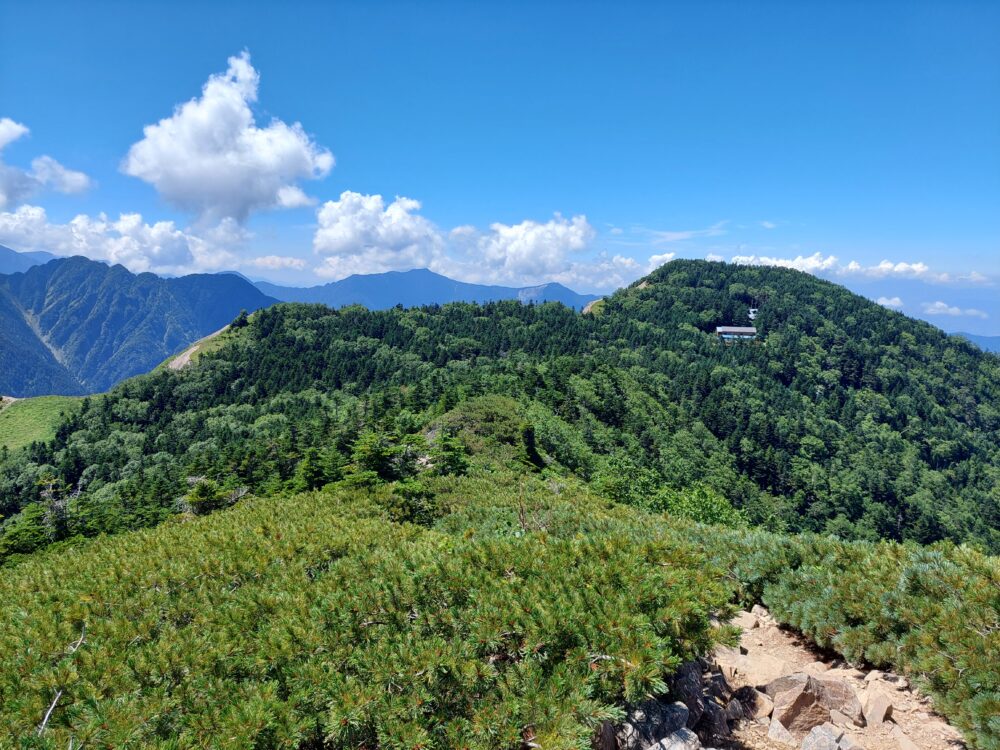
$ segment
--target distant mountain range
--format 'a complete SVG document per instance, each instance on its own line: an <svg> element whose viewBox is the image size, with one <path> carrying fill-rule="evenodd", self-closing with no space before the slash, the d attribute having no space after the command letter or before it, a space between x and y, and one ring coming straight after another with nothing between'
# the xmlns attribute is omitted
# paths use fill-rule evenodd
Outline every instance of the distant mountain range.
<svg viewBox="0 0 1000 750"><path fill-rule="evenodd" d="M121 266L111 266L82 257L60 258L44 252L20 253L0 245L0 394L21 397L47 394L76 395L105 391L123 379L145 372L197 340L228 324L243 309L253 311L282 301L323 303L334 308L355 303L374 309L441 304L458 301L483 302L516 298L524 303L556 301L578 310L599 297L576 293L557 282L520 288L471 284L456 281L425 269L368 275L357 275L329 284L307 288L284 287L264 282L252 283L238 273L204 274L165 279L150 273L133 274Z"/></svg>
<svg viewBox="0 0 1000 750"><path fill-rule="evenodd" d="M32 252L18 252L0 244L0 274L10 274L25 271L34 266L45 263L57 257L49 253L40 251Z"/></svg>
<svg viewBox="0 0 1000 750"><path fill-rule="evenodd" d="M285 287L266 282L257 282L256 287L266 294L282 301L322 303L334 308L350 304L360 304L370 309L386 309L399 305L411 307L461 301L470 302L484 302L509 299L517 299L524 303L537 303L555 301L579 310L600 296L578 293L556 282L527 287L512 287L472 284L454 280L426 269L415 269L410 271L351 276L339 281L307 288Z"/></svg>
<svg viewBox="0 0 1000 750"><path fill-rule="evenodd" d="M987 352L1000 353L1000 336L988 336L963 333L959 333L955 335L961 336L972 342Z"/></svg>
<svg viewBox="0 0 1000 750"><path fill-rule="evenodd" d="M206 274L164 279L150 273L135 275L120 265L113 266L79 257L57 259L24 271L0 277L0 394L20 397L45 394L74 395L104 391L123 379L148 371L171 355L232 321L242 308L251 311L276 303L238 275Z"/></svg>

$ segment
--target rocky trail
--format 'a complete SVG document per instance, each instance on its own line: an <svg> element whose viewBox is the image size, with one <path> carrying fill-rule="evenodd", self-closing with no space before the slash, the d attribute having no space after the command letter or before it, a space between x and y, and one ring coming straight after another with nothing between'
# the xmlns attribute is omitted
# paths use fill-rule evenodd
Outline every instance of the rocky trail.
<svg viewBox="0 0 1000 750"><path fill-rule="evenodd" d="M685 664L672 679L670 697L645 702L630 709L623 724L603 724L594 741L595 750L697 750L704 747L737 750L957 750L966 747L959 732L933 711L932 701L912 689L906 678L888 672L858 670L817 650L790 631L779 626L764 608L757 606L750 612L741 612L732 622L743 630L739 647L717 649L712 659Z"/></svg>

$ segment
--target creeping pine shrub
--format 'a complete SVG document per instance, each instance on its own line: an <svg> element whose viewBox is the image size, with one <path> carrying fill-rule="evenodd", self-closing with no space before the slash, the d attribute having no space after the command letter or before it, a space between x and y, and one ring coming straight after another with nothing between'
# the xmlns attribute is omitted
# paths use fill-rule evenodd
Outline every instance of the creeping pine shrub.
<svg viewBox="0 0 1000 750"><path fill-rule="evenodd" d="M695 545L680 538L649 534L642 523L580 496L555 498L541 479L526 482L517 492L482 478L433 477L425 488L405 483L351 491L345 487L269 500L246 498L230 509L205 516L184 516L152 529L94 540L77 548L36 555L0 575L0 728L0 746L118 748L339 748L343 747L514 748L529 740L549 749L586 746L597 722L619 716L623 704L665 691L665 679L677 665L709 650L720 635L710 618L728 616L731 588ZM449 513L432 529L388 520L395 499L427 499L429 487ZM445 534L447 517L465 518ZM37 730L50 706L52 711L42 734Z"/></svg>

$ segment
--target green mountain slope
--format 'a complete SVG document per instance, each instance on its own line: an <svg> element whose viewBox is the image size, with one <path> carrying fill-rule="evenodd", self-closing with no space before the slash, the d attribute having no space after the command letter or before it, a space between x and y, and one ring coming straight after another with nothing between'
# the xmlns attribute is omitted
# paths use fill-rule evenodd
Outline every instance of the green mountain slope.
<svg viewBox="0 0 1000 750"><path fill-rule="evenodd" d="M17 302L0 287L0 393L20 397L28 395L49 394L78 394L82 392L81 384L63 365L29 322Z"/></svg>
<svg viewBox="0 0 1000 750"><path fill-rule="evenodd" d="M835 285L792 271L684 261L668 264L645 281L606 300L600 315L579 315L557 304L528 307L513 302L385 311L282 305L261 312L195 367L126 381L107 397L91 401L59 430L55 443L18 457L0 475L4 516L41 499L37 475L51 471L73 496L63 533L89 534L150 523L171 514L195 477L207 477L222 488L270 492L296 485L308 457L331 471L366 430L405 434L471 396L493 394L511 397L529 411L527 454L532 462L600 483L612 498L630 503L649 502L663 493L700 488L726 498L752 522L776 529L820 531L848 538L971 541L1000 550L1000 376L996 359L961 340L866 301ZM760 341L725 347L713 333L715 325L742 321L750 304L759 307Z"/></svg>
<svg viewBox="0 0 1000 750"><path fill-rule="evenodd" d="M74 412L80 405L80 399L75 397L61 396L42 396L5 403L0 410L0 449L17 450L33 443L51 440L55 436L56 430L66 415Z"/></svg>
<svg viewBox="0 0 1000 750"><path fill-rule="evenodd" d="M121 266L109 266L78 257L54 261L0 279L0 335L7 330L18 345L0 348L0 391L17 396L51 393L74 394L103 391L125 378L145 372L190 343L226 325L241 309L254 310L274 302L236 275L197 275L165 280L151 274L133 275ZM33 360L29 366L23 366L25 356Z"/></svg>
<svg viewBox="0 0 1000 750"><path fill-rule="evenodd" d="M726 634L710 626L733 603L765 602L780 620L850 660L904 672L931 694L976 749L993 750L1000 741L1000 630L1000 562L973 547L999 550L998 361L968 343L796 271L676 261L584 316L555 303L530 308L514 302L384 311L281 304L239 321L187 368L164 367L89 399L57 426L54 439L8 454L0 467L0 637L0 725L40 746L386 747L515 748L526 742L568 750L586 745L596 724L649 694L667 697L671 672ZM758 307L759 340L726 346L714 334L715 325L744 323L749 306Z"/></svg>
<svg viewBox="0 0 1000 750"><path fill-rule="evenodd" d="M45 263L57 257L49 253L40 251L32 252L19 252L0 244L0 274L7 274L25 271L34 266Z"/></svg>

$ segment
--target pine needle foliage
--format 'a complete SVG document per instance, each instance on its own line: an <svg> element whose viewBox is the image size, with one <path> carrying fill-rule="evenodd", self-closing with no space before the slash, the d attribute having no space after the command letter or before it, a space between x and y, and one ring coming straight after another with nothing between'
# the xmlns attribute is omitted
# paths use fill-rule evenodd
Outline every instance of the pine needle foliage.
<svg viewBox="0 0 1000 750"><path fill-rule="evenodd" d="M732 588L694 545L678 539L655 537L594 507L605 519L601 531L567 534L516 524L505 534L456 533L388 521L391 492L339 489L277 500L246 499L232 509L109 538L60 553L39 555L6 572L0 582L0 724L24 747L165 747L515 748L528 732L547 748L587 747L596 722L617 715L623 704L666 691L665 679L677 665L709 650L718 636L709 618L727 613ZM543 509L544 482L530 477L516 496L493 484L499 515L526 501L535 520L580 510L564 503ZM57 693L54 711L40 737L37 729ZM444 493L462 482L441 479Z"/></svg>

